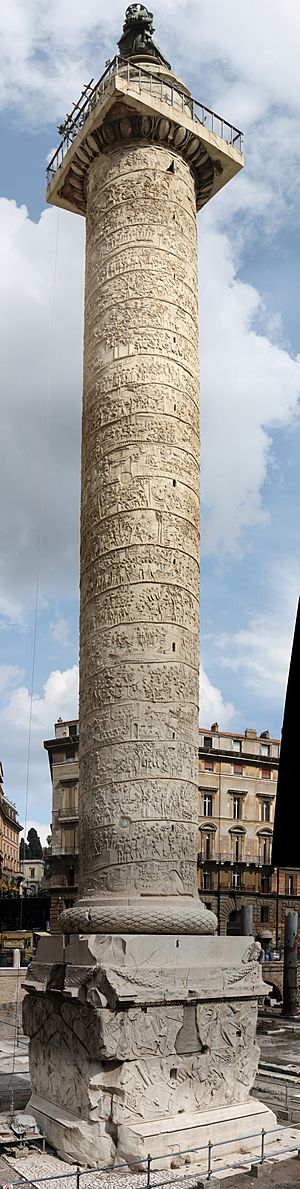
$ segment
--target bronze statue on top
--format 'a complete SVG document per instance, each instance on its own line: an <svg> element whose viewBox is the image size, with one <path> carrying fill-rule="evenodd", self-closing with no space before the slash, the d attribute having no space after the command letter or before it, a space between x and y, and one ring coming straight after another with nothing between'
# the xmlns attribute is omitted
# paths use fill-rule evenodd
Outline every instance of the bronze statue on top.
<svg viewBox="0 0 300 1189"><path fill-rule="evenodd" d="M125 12L125 18L122 35L118 43L121 57L127 59L135 57L142 58L146 58L150 57L160 64L164 65L170 69L170 65L154 41L152 35L154 31L153 18L153 14L146 9L144 5L135 3L130 5Z"/></svg>

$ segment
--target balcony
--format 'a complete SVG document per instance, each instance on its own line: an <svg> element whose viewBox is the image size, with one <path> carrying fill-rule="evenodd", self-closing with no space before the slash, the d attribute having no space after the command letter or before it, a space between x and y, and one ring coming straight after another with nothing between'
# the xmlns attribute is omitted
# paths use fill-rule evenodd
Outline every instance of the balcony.
<svg viewBox="0 0 300 1189"><path fill-rule="evenodd" d="M75 845L62 847L52 846L52 857L63 857L67 855L78 855L78 843Z"/></svg>
<svg viewBox="0 0 300 1189"><path fill-rule="evenodd" d="M250 870L263 869L267 875L274 869L271 863L271 859L267 860L259 856L255 856L248 852L243 852L239 858L228 855L228 852L216 852L209 857L207 857L198 852L198 867L207 866L223 866L228 869L239 867L249 868Z"/></svg>
<svg viewBox="0 0 300 1189"><path fill-rule="evenodd" d="M210 109L187 95L186 91L178 86L174 87L165 77L160 78L155 70L147 69L116 56L109 64L96 85L92 86L93 80L85 87L79 101L75 104L72 112L61 127L62 139L47 168L47 178L49 183L63 160L74 140L96 108L104 102L112 82L120 75L130 89L139 93L147 91L166 105L177 106L183 113L188 105L189 117L218 136L241 153L242 149L242 133Z"/></svg>
<svg viewBox="0 0 300 1189"><path fill-rule="evenodd" d="M78 820L78 806L74 805L72 807L60 809L58 813L58 819L57 817L58 822L74 821L77 822Z"/></svg>

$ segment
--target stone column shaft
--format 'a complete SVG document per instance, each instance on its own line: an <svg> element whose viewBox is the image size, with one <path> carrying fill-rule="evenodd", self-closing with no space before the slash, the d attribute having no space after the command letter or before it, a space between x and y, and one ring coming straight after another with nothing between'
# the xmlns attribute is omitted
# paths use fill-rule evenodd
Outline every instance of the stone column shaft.
<svg viewBox="0 0 300 1189"><path fill-rule="evenodd" d="M210 112L211 129L200 119L190 93L153 47L144 64L115 59L85 105L76 130L49 166L48 200L86 216L84 387L82 437L80 690L80 785L79 808L80 891L78 904L61 916L60 927L66 932L214 932L217 919L200 903L195 882L198 845L197 785L199 652L199 391L196 212L242 167L239 132L220 121L218 135ZM129 8L125 23L135 38L137 13ZM140 9L141 22L153 17Z"/></svg>
<svg viewBox="0 0 300 1189"><path fill-rule="evenodd" d="M84 388L82 458L80 688L80 836L81 892L84 897L168 895L194 896L197 843L197 754L199 643L199 403L196 210L194 180L187 163L164 147L131 144L113 149L95 161L88 174L85 308Z"/></svg>

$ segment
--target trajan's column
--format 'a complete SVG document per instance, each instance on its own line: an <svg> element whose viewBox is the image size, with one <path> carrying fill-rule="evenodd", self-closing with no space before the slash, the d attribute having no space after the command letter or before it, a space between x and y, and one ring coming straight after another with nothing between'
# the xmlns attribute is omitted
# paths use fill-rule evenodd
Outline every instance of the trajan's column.
<svg viewBox="0 0 300 1189"><path fill-rule="evenodd" d="M199 649L199 396L197 243L196 214L243 166L240 133L194 101L153 40L152 14L138 3L127 9L119 51L98 84L66 121L60 147L49 168L48 201L86 218L84 377L82 436L80 666L80 889L77 904L61 916L61 934L42 943L28 974L24 1019L30 1042L31 1106L49 1139L62 1154L86 1163L145 1157L149 1150L166 1153L202 1143L209 1122L210 1134L239 1134L241 1110L252 1133L256 1106L262 1120L269 1112L248 1098L256 1067L255 1027L257 998L263 991L255 947L249 938L225 942L215 936L217 921L201 902L196 888Z"/></svg>

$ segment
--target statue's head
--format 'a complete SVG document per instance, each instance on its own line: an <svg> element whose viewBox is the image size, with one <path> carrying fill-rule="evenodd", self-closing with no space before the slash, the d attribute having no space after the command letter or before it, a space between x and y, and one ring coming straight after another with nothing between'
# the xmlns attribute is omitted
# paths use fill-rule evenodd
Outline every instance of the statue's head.
<svg viewBox="0 0 300 1189"><path fill-rule="evenodd" d="M131 29L135 27L139 24L151 34L154 32L153 19L153 13L149 12L140 2L135 4L132 4L126 9L123 29L123 33L127 33Z"/></svg>

